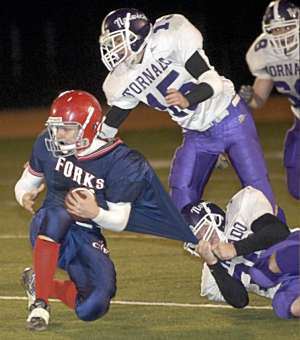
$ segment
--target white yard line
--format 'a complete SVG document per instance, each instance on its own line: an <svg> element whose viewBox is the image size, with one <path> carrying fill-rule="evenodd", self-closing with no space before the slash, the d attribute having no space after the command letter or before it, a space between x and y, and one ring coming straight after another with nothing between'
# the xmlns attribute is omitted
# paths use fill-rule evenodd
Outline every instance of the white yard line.
<svg viewBox="0 0 300 340"><path fill-rule="evenodd" d="M116 234L109 234L111 235L106 235L104 236L108 239L128 239L147 238L153 238L153 236L152 235L138 234L124 234L120 235ZM6 234L2 234L4 235L0 235L0 239L29 239L29 235L25 235L21 234L20 235Z"/></svg>
<svg viewBox="0 0 300 340"><path fill-rule="evenodd" d="M194 304L184 303L162 302L158 302L136 301L128 301L115 300L111 301L112 304L121 305L145 306L150 306L169 307L192 308L213 308L234 309L231 306L223 304ZM0 296L0 300L13 300L17 301L26 300L28 299L26 297L12 296ZM270 310L273 308L270 306L247 306L246 309L255 309L266 310ZM59 300L51 299L50 300L50 301L55 302L60 302Z"/></svg>

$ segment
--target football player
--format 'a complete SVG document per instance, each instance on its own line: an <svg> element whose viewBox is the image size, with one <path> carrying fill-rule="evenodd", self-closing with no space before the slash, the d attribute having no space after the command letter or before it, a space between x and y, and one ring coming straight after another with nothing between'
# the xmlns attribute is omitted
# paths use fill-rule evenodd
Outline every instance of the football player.
<svg viewBox="0 0 300 340"><path fill-rule="evenodd" d="M71 90L63 93L56 98L51 107L45 130L40 134L34 143L29 163L15 186L16 200L27 210L33 214L34 204L41 190L42 182L47 185L47 193L41 207L34 215L30 227L30 237L33 248L33 264L34 270L26 269L23 274L23 280L29 300L29 315L26 321L29 329L40 331L47 328L49 321L49 297L58 298L75 311L79 319L86 321L96 320L105 314L116 291L116 275L114 265L110 258L105 239L101 232L101 228L117 232L128 231L145 233L192 242L198 241L176 208L151 167L141 154L128 148L120 139L102 140L97 137L101 127L102 109L95 97L85 91ZM94 195L67 194L72 188L83 187L93 190ZM57 265L68 273L70 279L65 281L54 279Z"/></svg>
<svg viewBox="0 0 300 340"><path fill-rule="evenodd" d="M217 205L206 202L201 202L195 205L191 204L184 208L184 215L200 242L197 246L185 244L185 249L195 255L201 256L205 262L203 266L201 282L201 295L213 301L224 301L236 308L243 308L249 303L248 292L252 292L271 299L274 311L278 317L286 319L294 317L300 317L300 275L299 271L300 231L290 232L288 226L280 221L273 213L273 209L263 193L253 187L246 187L237 193L230 201L226 209L226 214Z"/></svg>
<svg viewBox="0 0 300 340"><path fill-rule="evenodd" d="M253 43L250 47L246 55L246 60L250 70L255 79L253 86L243 85L239 92L251 108L255 109L263 106L269 97L274 86L278 92L287 96L291 104L291 110L294 116L294 124L286 133L284 144L284 165L286 169L287 183L288 189L291 195L296 199L300 200L300 54L299 40L300 28L300 8L295 5L290 1L282 0L277 0L271 2L268 6L263 17L262 26L263 32Z"/></svg>
<svg viewBox="0 0 300 340"><path fill-rule="evenodd" d="M227 154L243 186L251 185L263 191L274 207L275 200L268 177L266 165L252 116L245 104L235 92L233 83L219 74L210 63L204 51L202 34L183 15L173 14L161 17L152 25L144 13L136 9L122 8L109 13L102 22L100 45L102 60L110 72L104 82L103 87L110 108L106 116L101 133L106 137L113 137L121 124L140 101L155 109L168 112L171 118L183 129L183 143L176 151L171 168L169 182L172 198L179 210L191 202L199 200L220 153Z"/></svg>

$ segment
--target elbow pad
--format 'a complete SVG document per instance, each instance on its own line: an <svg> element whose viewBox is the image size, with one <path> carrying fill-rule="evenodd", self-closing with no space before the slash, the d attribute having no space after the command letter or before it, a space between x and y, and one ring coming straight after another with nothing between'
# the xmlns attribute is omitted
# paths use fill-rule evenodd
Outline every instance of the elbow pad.
<svg viewBox="0 0 300 340"><path fill-rule="evenodd" d="M222 79L218 74L217 72L213 70L209 70L202 74L198 79L199 82L202 83L207 83L213 90L213 95L214 97L218 95L222 92L223 92L223 83Z"/></svg>

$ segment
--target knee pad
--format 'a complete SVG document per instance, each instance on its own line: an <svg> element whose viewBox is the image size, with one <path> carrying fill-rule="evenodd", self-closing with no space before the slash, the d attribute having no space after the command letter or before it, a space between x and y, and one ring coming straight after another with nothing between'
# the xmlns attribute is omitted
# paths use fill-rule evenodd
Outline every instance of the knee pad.
<svg viewBox="0 0 300 340"><path fill-rule="evenodd" d="M54 207L50 208L47 208L45 212L44 218L42 224L39 234L45 235L52 239L58 243L60 243L67 232L72 221L71 217L63 207Z"/></svg>
<svg viewBox="0 0 300 340"><path fill-rule="evenodd" d="M92 292L85 300L81 302L79 297L77 300L76 310L76 314L80 320L85 321L93 321L98 319L105 315L108 311L110 306L110 301L112 297L111 294L106 293L100 290Z"/></svg>

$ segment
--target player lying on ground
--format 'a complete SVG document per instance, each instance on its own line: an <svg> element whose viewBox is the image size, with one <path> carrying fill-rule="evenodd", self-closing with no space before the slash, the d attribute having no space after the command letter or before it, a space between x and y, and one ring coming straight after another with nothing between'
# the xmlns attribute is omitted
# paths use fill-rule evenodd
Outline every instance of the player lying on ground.
<svg viewBox="0 0 300 340"><path fill-rule="evenodd" d="M191 242L198 242L160 182L154 171L141 154L129 148L118 137L108 141L97 137L101 128L102 112L101 107L95 97L85 91L66 91L56 98L51 107L46 129L39 135L33 146L29 163L15 187L16 200L29 212L33 212L33 206L40 191L40 184L45 183L47 187L46 197L40 209L34 214L30 228L30 238L33 248L33 264L35 275L35 290L32 270L26 270L23 277L27 292L30 298L29 305L28 327L33 330L45 330L49 322L49 297L57 298L74 310L79 319L86 321L96 320L104 315L108 310L116 291L116 274L114 265L110 258L105 239L101 232L101 228L117 232L125 230L156 235ZM83 196L78 193L69 194L65 204L65 197L70 190L79 187L86 187L95 193ZM57 265L68 273L70 280L62 281L54 279Z"/></svg>
<svg viewBox="0 0 300 340"><path fill-rule="evenodd" d="M290 233L288 226L282 223L273 213L271 205L261 192L251 187L246 187L235 195L227 205L226 214L218 207L212 203L202 202L198 204L187 206L184 211L186 217L198 238L202 239L196 247L185 245L186 249L204 259L201 282L201 295L213 301L225 301L234 307L239 308L245 307L249 303L248 291L272 299L273 310L278 317L286 319L294 317L300 317L300 276L299 272L300 246L300 231Z"/></svg>

